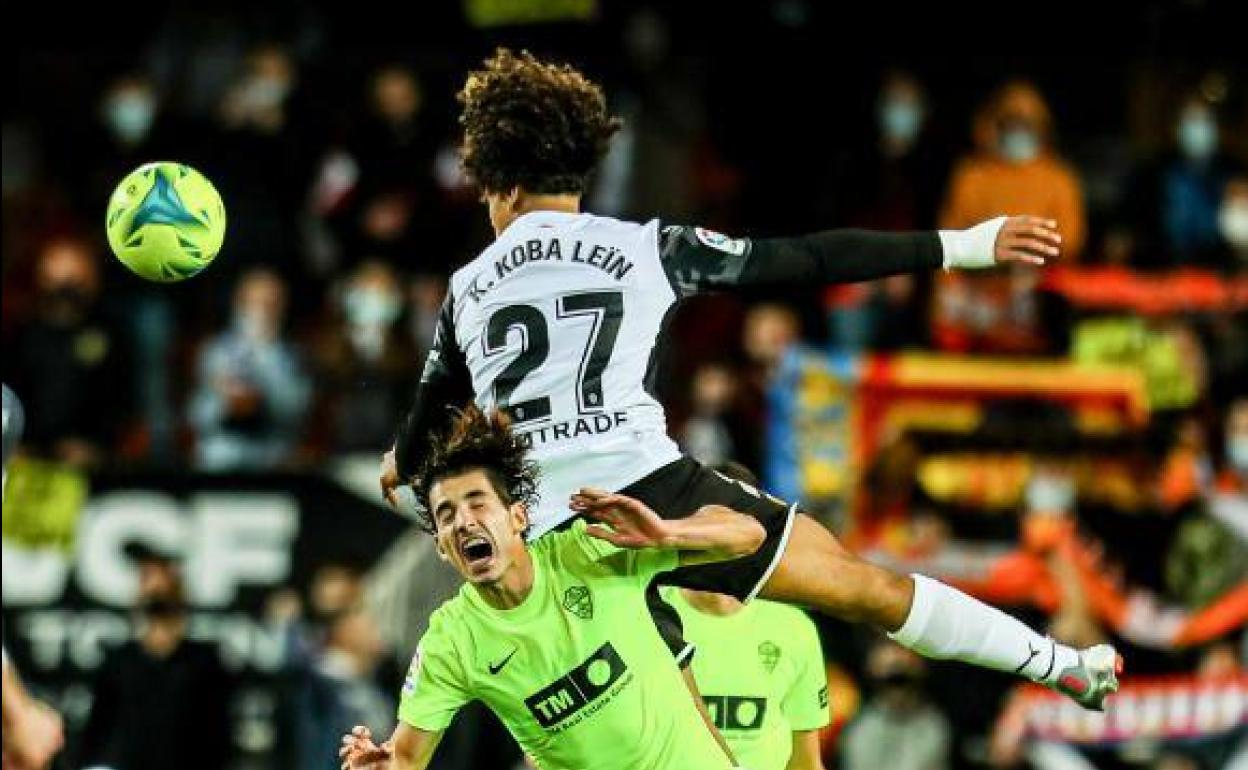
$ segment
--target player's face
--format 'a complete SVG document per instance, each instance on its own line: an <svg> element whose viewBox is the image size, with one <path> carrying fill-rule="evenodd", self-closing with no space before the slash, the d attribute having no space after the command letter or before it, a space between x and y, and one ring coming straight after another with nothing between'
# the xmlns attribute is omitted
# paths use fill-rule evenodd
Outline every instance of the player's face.
<svg viewBox="0 0 1248 770"><path fill-rule="evenodd" d="M527 515L523 505L503 503L485 471L473 470L465 473L440 479L430 490L429 503L434 515L439 553L468 581L481 584L498 582L515 562L518 554L525 550L522 534L527 524Z"/></svg>

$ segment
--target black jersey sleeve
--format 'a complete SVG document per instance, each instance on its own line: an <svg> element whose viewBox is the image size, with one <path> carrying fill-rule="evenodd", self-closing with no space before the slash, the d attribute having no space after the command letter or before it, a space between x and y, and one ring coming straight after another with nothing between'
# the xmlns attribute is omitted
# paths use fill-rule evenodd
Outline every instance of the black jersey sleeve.
<svg viewBox="0 0 1248 770"><path fill-rule="evenodd" d="M471 379L464 356L457 343L454 330L453 297L448 291L440 312L433 344L427 356L412 408L400 426L395 442L396 464L401 475L407 477L415 472L423 454L425 442L429 441L431 435L446 429L454 409L463 407L473 396Z"/></svg>
<svg viewBox="0 0 1248 770"><path fill-rule="evenodd" d="M737 287L804 286L869 280L903 273L924 272L942 267L943 251L937 232L887 233L852 229L823 231L801 236L757 239L733 239L698 227L668 226L660 229L660 255L669 278L682 296Z"/></svg>

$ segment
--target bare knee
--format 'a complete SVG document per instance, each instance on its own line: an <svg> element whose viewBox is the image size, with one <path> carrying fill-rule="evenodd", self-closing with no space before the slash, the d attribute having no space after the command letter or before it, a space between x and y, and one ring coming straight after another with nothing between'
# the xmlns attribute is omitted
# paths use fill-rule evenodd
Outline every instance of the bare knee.
<svg viewBox="0 0 1248 770"><path fill-rule="evenodd" d="M913 598L914 588L913 580L908 575L902 575L854 556L849 556L858 562L856 573L861 575L860 582L862 587L856 601L860 621L867 622L891 632L900 628L908 615Z"/></svg>

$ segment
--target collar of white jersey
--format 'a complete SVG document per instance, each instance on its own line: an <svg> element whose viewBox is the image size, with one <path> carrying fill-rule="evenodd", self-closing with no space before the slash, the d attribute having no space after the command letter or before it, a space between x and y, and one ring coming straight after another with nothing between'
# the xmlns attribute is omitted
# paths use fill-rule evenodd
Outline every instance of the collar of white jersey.
<svg viewBox="0 0 1248 770"><path fill-rule="evenodd" d="M585 212L568 212L552 210L535 210L523 214L517 217L508 228L509 230L515 227L565 227L582 224L588 221L591 215Z"/></svg>

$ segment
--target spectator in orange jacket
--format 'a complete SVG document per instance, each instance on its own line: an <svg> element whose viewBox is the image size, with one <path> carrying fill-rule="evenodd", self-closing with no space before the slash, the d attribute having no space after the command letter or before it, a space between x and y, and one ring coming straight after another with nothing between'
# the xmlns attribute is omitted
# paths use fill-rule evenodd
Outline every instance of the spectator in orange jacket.
<svg viewBox="0 0 1248 770"><path fill-rule="evenodd" d="M1057 219L1063 239L1063 260L1068 261L1078 257L1084 245L1086 233L1084 205L1080 183L1075 173L1054 151L1052 116L1046 103L1036 87L1025 81L1013 81L1002 87L976 118L973 129L977 150L957 164L952 175L940 219L941 228L961 228L1000 214L1013 214L1024 211Z"/></svg>
<svg viewBox="0 0 1248 770"><path fill-rule="evenodd" d="M1080 184L1074 172L1052 150L1052 116L1035 86L1020 80L1004 85L978 114L972 127L977 150L956 163L940 216L940 228L961 228L986 218L1029 211L1057 220L1062 237L1062 261L1076 260L1085 242L1085 217ZM937 279L932 306L930 331L933 344L944 351L1041 355L1054 351L1055 345L1037 289L1037 272L1031 269L1014 269L973 276L942 274Z"/></svg>

